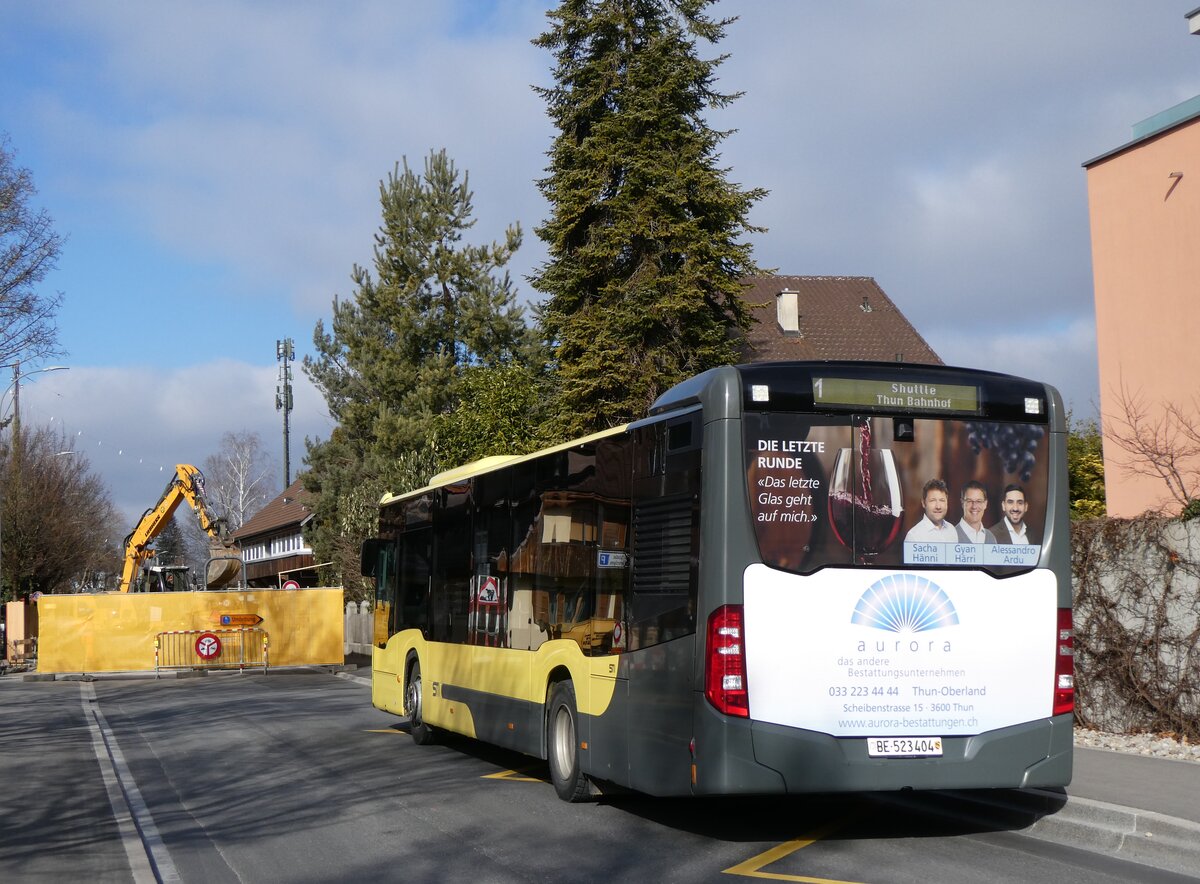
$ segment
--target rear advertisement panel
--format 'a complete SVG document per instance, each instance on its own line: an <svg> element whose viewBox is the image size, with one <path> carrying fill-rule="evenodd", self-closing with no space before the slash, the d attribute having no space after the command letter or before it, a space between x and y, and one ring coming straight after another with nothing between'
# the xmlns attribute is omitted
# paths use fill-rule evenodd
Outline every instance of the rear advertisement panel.
<svg viewBox="0 0 1200 884"><path fill-rule="evenodd" d="M751 718L843 736L907 738L907 742L871 739L871 754L941 754L941 736L968 735L1051 716L1053 701L1057 588L1053 572L1037 568L1046 521L1049 437L1044 424L986 421L971 415L881 415L766 412L745 415L743 424L750 508L763 564L750 566L745 575L745 641ZM851 402L858 389L818 391Z"/></svg>
<svg viewBox="0 0 1200 884"><path fill-rule="evenodd" d="M1053 701L1057 589L1053 572L1039 569L1001 580L983 571L947 572L832 568L804 577L755 564L745 571L745 641L750 718L842 736L938 736L969 735L1051 716Z"/></svg>

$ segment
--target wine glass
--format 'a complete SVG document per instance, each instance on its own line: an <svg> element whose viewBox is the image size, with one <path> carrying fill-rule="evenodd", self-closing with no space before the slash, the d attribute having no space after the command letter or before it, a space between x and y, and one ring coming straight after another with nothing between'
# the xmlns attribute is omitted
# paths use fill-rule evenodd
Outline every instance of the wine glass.
<svg viewBox="0 0 1200 884"><path fill-rule="evenodd" d="M853 549L856 560L863 564L869 564L895 541L899 533L903 508L901 488L892 449L840 448L836 457L828 499L829 513L835 536L842 545Z"/></svg>

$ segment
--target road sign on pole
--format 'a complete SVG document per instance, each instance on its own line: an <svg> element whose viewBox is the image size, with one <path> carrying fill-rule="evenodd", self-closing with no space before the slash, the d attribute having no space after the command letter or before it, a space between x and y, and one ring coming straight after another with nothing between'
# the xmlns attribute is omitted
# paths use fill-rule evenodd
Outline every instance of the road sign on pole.
<svg viewBox="0 0 1200 884"><path fill-rule="evenodd" d="M206 661L212 660L220 655L222 646L220 638L212 632L206 632L197 637L195 644L195 649L197 656Z"/></svg>

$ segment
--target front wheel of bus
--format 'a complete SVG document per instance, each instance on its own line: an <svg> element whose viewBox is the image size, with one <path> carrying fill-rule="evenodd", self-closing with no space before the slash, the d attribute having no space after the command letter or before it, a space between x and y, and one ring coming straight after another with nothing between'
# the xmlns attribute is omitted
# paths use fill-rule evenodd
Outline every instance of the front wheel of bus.
<svg viewBox="0 0 1200 884"><path fill-rule="evenodd" d="M405 705L409 716L410 728L410 733L416 745L426 745L432 743L435 737L435 730L423 720L423 710L421 672L419 662L414 661L408 676L406 687Z"/></svg>
<svg viewBox="0 0 1200 884"><path fill-rule="evenodd" d="M581 770L575 696L572 682L564 681L556 684L552 689L547 722L547 738L548 756L551 779L559 797L570 802L579 802L589 794L588 780Z"/></svg>

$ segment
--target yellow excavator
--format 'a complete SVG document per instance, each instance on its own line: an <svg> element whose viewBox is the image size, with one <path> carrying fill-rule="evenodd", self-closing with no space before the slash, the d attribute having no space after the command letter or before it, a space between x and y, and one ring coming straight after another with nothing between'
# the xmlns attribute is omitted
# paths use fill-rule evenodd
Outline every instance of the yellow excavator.
<svg viewBox="0 0 1200 884"><path fill-rule="evenodd" d="M205 498L203 474L194 465L178 464L175 476L168 484L157 504L146 511L124 543L124 564L119 591L125 593L132 591L167 591L187 588L187 566L145 566L156 553L151 544L169 522L180 504L186 500L196 513L201 527L210 538L210 557L207 565L206 584L207 589L218 589L232 582L241 572L242 560L229 534L225 520L214 515Z"/></svg>

